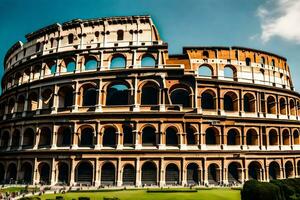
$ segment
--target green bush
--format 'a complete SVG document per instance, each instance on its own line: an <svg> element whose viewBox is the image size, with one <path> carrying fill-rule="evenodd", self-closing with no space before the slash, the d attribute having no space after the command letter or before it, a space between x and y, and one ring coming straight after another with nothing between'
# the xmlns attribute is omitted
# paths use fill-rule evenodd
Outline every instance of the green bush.
<svg viewBox="0 0 300 200"><path fill-rule="evenodd" d="M300 179L286 179L282 180L273 180L269 183L271 183L279 187L280 189L280 193L282 194L283 200L293 200L300 199Z"/></svg>
<svg viewBox="0 0 300 200"><path fill-rule="evenodd" d="M241 192L241 199L244 200L283 200L282 197L280 190L280 188L276 185L271 183L259 182L255 180L250 180L245 183Z"/></svg>

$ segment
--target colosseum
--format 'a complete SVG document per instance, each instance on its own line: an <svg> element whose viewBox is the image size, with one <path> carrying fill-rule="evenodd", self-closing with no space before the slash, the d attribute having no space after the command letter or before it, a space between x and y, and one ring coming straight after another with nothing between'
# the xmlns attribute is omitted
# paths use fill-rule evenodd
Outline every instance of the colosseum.
<svg viewBox="0 0 300 200"><path fill-rule="evenodd" d="M0 180L3 184L56 185L67 185L71 186L86 185L98 187L107 186L153 186L224 185L241 184L250 179L255 179L263 181L300 176L300 94L295 91L286 58L265 51L242 47L204 46L183 47L183 54L169 55L167 42L162 41L150 16L119 17L99 18L85 20L77 19L60 24L56 23L26 35L26 43L17 42L8 51L4 59L4 74L2 80L2 94L0 98L0 150Z"/></svg>

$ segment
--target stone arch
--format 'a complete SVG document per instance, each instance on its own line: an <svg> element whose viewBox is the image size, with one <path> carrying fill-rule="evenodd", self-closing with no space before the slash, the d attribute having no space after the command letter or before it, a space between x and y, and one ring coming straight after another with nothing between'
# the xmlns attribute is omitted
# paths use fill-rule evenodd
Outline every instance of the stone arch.
<svg viewBox="0 0 300 200"><path fill-rule="evenodd" d="M216 109L216 93L212 90L208 89L208 90L203 91L201 95L201 108L205 110L207 109L211 110Z"/></svg>
<svg viewBox="0 0 300 200"><path fill-rule="evenodd" d="M260 163L256 161L252 161L248 166L248 178L249 180L253 179L258 180L262 180L263 175L262 172L262 167Z"/></svg>
<svg viewBox="0 0 300 200"><path fill-rule="evenodd" d="M6 131L1 132L1 147L2 149L6 149L8 146L9 141L10 137L10 135L9 131L6 130Z"/></svg>
<svg viewBox="0 0 300 200"><path fill-rule="evenodd" d="M219 166L217 164L213 163L209 165L207 171L208 169L208 183L211 184L218 185L220 180L220 173Z"/></svg>
<svg viewBox="0 0 300 200"><path fill-rule="evenodd" d="M179 180L180 175L178 166L176 164L172 163L171 163L169 164L168 164L165 170L166 172L165 177L165 181L167 185L178 185L180 182L180 178Z"/></svg>
<svg viewBox="0 0 300 200"><path fill-rule="evenodd" d="M231 65L228 65L228 64L224 66L224 76L225 78L229 78L233 79L236 78L237 74L237 70L236 70L235 66Z"/></svg>
<svg viewBox="0 0 300 200"><path fill-rule="evenodd" d="M141 67L155 67L157 62L156 61L156 60L152 54L147 53L143 55L142 54L141 63Z"/></svg>
<svg viewBox="0 0 300 200"><path fill-rule="evenodd" d="M94 147L94 130L92 126L84 126L80 127L79 132L80 132L79 137L79 141L78 145L82 147Z"/></svg>
<svg viewBox="0 0 300 200"><path fill-rule="evenodd" d="M38 96L36 92L31 92L28 97L28 111L34 111L38 109Z"/></svg>
<svg viewBox="0 0 300 200"><path fill-rule="evenodd" d="M276 161L272 161L269 165L269 176L270 180L276 180L276 179L280 178L280 166Z"/></svg>
<svg viewBox="0 0 300 200"><path fill-rule="evenodd" d="M224 110L227 111L235 112L238 111L239 106L238 105L238 96L235 92L231 91L229 91L224 94Z"/></svg>
<svg viewBox="0 0 300 200"><path fill-rule="evenodd" d="M189 163L187 166L187 183L193 185L198 185L200 181L199 169L199 165L195 163Z"/></svg>
<svg viewBox="0 0 300 200"><path fill-rule="evenodd" d="M25 101L25 96L23 95L19 95L17 101L17 112L23 112L24 111Z"/></svg>
<svg viewBox="0 0 300 200"><path fill-rule="evenodd" d="M81 95L80 96L80 105L83 106L95 106L97 104L98 94L98 88L96 84L92 83L87 83L83 85L82 85L79 90Z"/></svg>
<svg viewBox="0 0 300 200"><path fill-rule="evenodd" d="M250 93L246 93L244 96L244 112L255 112L256 110L256 101L254 95Z"/></svg>
<svg viewBox="0 0 300 200"><path fill-rule="evenodd" d="M125 55L118 53L113 55L112 56L110 62L110 69L125 69L127 64L127 60Z"/></svg>
<svg viewBox="0 0 300 200"><path fill-rule="evenodd" d="M107 126L109 127L104 128L103 136L102 140L104 148L105 147L114 147L116 146L117 134L117 129L112 126Z"/></svg>
<svg viewBox="0 0 300 200"><path fill-rule="evenodd" d="M63 147L70 146L71 144L72 135L72 131L70 127L66 126L63 126L59 127L57 134L57 146L59 147Z"/></svg>
<svg viewBox="0 0 300 200"><path fill-rule="evenodd" d="M150 126L147 126L142 129L142 145L145 146L156 146L157 144L156 133L156 129L154 127Z"/></svg>
<svg viewBox="0 0 300 200"><path fill-rule="evenodd" d="M175 84L177 85L173 85L170 89L169 92L171 103L174 105L180 105L183 107L192 107L192 101L193 103L191 88L188 86L184 84Z"/></svg>
<svg viewBox="0 0 300 200"><path fill-rule="evenodd" d="M159 86L156 82L152 81L148 81L142 85L141 90L141 105L158 105L160 101L159 99L160 95L160 91Z"/></svg>
<svg viewBox="0 0 300 200"><path fill-rule="evenodd" d="M219 130L214 127L209 127L211 128L207 128L205 132L205 137L206 145L219 145L220 143Z"/></svg>
<svg viewBox="0 0 300 200"><path fill-rule="evenodd" d="M288 129L284 129L282 132L282 144L285 145L290 145L291 139L290 138L290 134Z"/></svg>
<svg viewBox="0 0 300 200"><path fill-rule="evenodd" d="M133 146L134 144L134 137L135 139L132 129L133 128L129 125L123 125L123 145L126 146Z"/></svg>
<svg viewBox="0 0 300 200"><path fill-rule="evenodd" d="M285 173L286 177L284 178L293 178L294 176L294 170L293 165L291 161L287 161L285 164Z"/></svg>
<svg viewBox="0 0 300 200"><path fill-rule="evenodd" d="M290 99L289 105L290 107L290 115L295 116L296 116L296 107L294 99Z"/></svg>
<svg viewBox="0 0 300 200"><path fill-rule="evenodd" d="M131 102L130 85L126 82L112 82L107 86L106 95L106 105L129 105Z"/></svg>
<svg viewBox="0 0 300 200"><path fill-rule="evenodd" d="M125 164L123 168L122 179L122 181L123 185L135 185L136 173L134 166L130 164Z"/></svg>
<svg viewBox="0 0 300 200"><path fill-rule="evenodd" d="M8 114L13 114L15 111L15 99L14 98L10 98L8 104Z"/></svg>
<svg viewBox="0 0 300 200"><path fill-rule="evenodd" d="M259 139L257 131L254 129L249 129L246 134L246 144L249 145L258 145L258 137Z"/></svg>
<svg viewBox="0 0 300 200"><path fill-rule="evenodd" d="M197 131L193 126L189 125L188 127L187 125L186 133L186 137L187 145L196 145L196 133Z"/></svg>
<svg viewBox="0 0 300 200"><path fill-rule="evenodd" d="M59 102L59 108L67 108L73 106L74 102L74 90L72 86L71 85L68 85L60 87L59 92L58 90Z"/></svg>
<svg viewBox="0 0 300 200"><path fill-rule="evenodd" d="M45 109L51 109L53 105L53 101L54 95L52 89L48 88L43 90L41 96L42 94L42 108Z"/></svg>
<svg viewBox="0 0 300 200"><path fill-rule="evenodd" d="M65 162L61 162L63 161L59 162L57 166L58 166L58 183L64 185L68 185L69 183L69 165Z"/></svg>
<svg viewBox="0 0 300 200"><path fill-rule="evenodd" d="M237 129L233 128L229 130L228 129L227 136L227 145L240 145L240 136L241 138L239 131Z"/></svg>
<svg viewBox="0 0 300 200"><path fill-rule="evenodd" d="M148 161L143 164L141 170L141 179L142 185L157 185L157 167L155 163L151 161Z"/></svg>
<svg viewBox="0 0 300 200"><path fill-rule="evenodd" d="M294 129L293 136L294 145L300 145L300 141L299 132L297 129L295 131Z"/></svg>
<svg viewBox="0 0 300 200"><path fill-rule="evenodd" d="M49 164L45 162L43 162L39 164L38 169L39 175L40 177L39 182L42 184L49 185L51 182L50 171L51 169Z"/></svg>
<svg viewBox="0 0 300 200"><path fill-rule="evenodd" d="M16 149L20 147L20 141L21 135L20 130L16 129L15 129L12 135L12 142L11 147L12 149Z"/></svg>
<svg viewBox="0 0 300 200"><path fill-rule="evenodd" d="M278 134L276 130L275 129L271 129L269 132L269 145L278 145Z"/></svg>
<svg viewBox="0 0 300 200"><path fill-rule="evenodd" d="M165 133L166 137L166 145L169 146L178 146L179 142L179 138L177 137L179 137L177 128L176 128L173 126L167 128Z"/></svg>
<svg viewBox="0 0 300 200"><path fill-rule="evenodd" d="M14 163L10 163L7 168L6 179L6 183L14 184L16 182L17 178L17 165Z"/></svg>
<svg viewBox="0 0 300 200"><path fill-rule="evenodd" d="M287 114L286 110L287 112L286 107L286 99L282 97L282 99L281 97L279 101L280 113L282 115L286 115Z"/></svg>
<svg viewBox="0 0 300 200"><path fill-rule="evenodd" d="M32 164L28 162L24 162L21 167L21 177L23 184L32 184L33 182L33 168Z"/></svg>
<svg viewBox="0 0 300 200"><path fill-rule="evenodd" d="M39 142L38 146L39 148L50 147L51 143L51 129L48 127L42 127L40 131L40 135Z"/></svg>
<svg viewBox="0 0 300 200"><path fill-rule="evenodd" d="M75 170L76 174L75 179L76 182L81 184L92 185L93 181L93 166L91 162L87 161L82 161L78 163Z"/></svg>
<svg viewBox="0 0 300 200"><path fill-rule="evenodd" d="M98 66L98 62L96 57L90 55L86 57L85 56L84 69L84 70L88 71L89 70L96 70Z"/></svg>
<svg viewBox="0 0 300 200"><path fill-rule="evenodd" d="M23 136L23 148L32 148L35 142L34 143L35 139L35 133L33 129L32 128L28 128L26 129L25 130Z"/></svg>
<svg viewBox="0 0 300 200"><path fill-rule="evenodd" d="M267 113L272 114L276 114L276 101L274 97L275 96L269 96L267 99Z"/></svg>
<svg viewBox="0 0 300 200"><path fill-rule="evenodd" d="M101 170L101 185L111 185L111 186L116 184L116 172L114 164L110 162L106 162L102 165Z"/></svg>
<svg viewBox="0 0 300 200"><path fill-rule="evenodd" d="M74 58L70 57L63 59L62 65L60 66L64 69L61 71L68 72L74 72L76 69L76 60Z"/></svg>
<svg viewBox="0 0 300 200"><path fill-rule="evenodd" d="M198 75L203 77L207 77L211 78L212 77L214 73L213 68L211 65L207 64L202 64L204 65L199 66L198 71Z"/></svg>
<svg viewBox="0 0 300 200"><path fill-rule="evenodd" d="M241 183L242 181L242 165L238 162L231 162L228 166L228 182L231 184L237 183Z"/></svg>

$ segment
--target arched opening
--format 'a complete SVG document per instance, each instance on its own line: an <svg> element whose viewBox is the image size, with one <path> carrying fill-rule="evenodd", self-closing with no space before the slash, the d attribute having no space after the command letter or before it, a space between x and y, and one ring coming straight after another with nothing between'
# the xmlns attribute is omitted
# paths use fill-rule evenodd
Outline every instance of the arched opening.
<svg viewBox="0 0 300 200"><path fill-rule="evenodd" d="M9 101L8 106L8 114L13 114L14 112L15 105L15 101L12 97Z"/></svg>
<svg viewBox="0 0 300 200"><path fill-rule="evenodd" d="M286 115L286 100L283 98L281 98L280 101L280 114L282 115Z"/></svg>
<svg viewBox="0 0 300 200"><path fill-rule="evenodd" d="M227 92L224 96L224 110L227 111L238 111L238 98L236 94L237 93L231 92Z"/></svg>
<svg viewBox="0 0 300 200"><path fill-rule="evenodd" d="M21 167L22 183L25 184L32 184L33 174L33 168L31 164L27 162L25 162Z"/></svg>
<svg viewBox="0 0 300 200"><path fill-rule="evenodd" d="M48 127L44 127L41 129L39 142L38 147L40 148L49 147L51 144L51 131Z"/></svg>
<svg viewBox="0 0 300 200"><path fill-rule="evenodd" d="M290 135L288 130L286 128L282 133L282 139L283 145L290 145Z"/></svg>
<svg viewBox="0 0 300 200"><path fill-rule="evenodd" d="M8 146L9 141L10 137L10 135L8 131L4 131L6 132L2 132L1 137L1 147L2 149L6 149Z"/></svg>
<svg viewBox="0 0 300 200"><path fill-rule="evenodd" d="M236 76L236 69L231 65L227 65L225 66L224 67L224 76L225 78L229 78L234 79Z"/></svg>
<svg viewBox="0 0 300 200"><path fill-rule="evenodd" d="M219 170L218 165L214 164L210 164L208 167L208 180L209 184L211 184L218 185L219 181Z"/></svg>
<svg viewBox="0 0 300 200"><path fill-rule="evenodd" d="M58 129L57 138L57 146L60 147L66 147L71 145L71 138L72 134L70 133L72 133L70 128L68 127L61 127Z"/></svg>
<svg viewBox="0 0 300 200"><path fill-rule="evenodd" d="M38 169L40 177L40 181L39 182L44 185L49 185L50 183L50 168L49 164L45 163L41 163L40 165L39 163L39 169Z"/></svg>
<svg viewBox="0 0 300 200"><path fill-rule="evenodd" d="M109 186L115 185L115 167L112 163L108 162L104 164L101 169L101 185L111 185Z"/></svg>
<svg viewBox="0 0 300 200"><path fill-rule="evenodd" d="M136 175L135 168L130 164L126 164L123 169L122 179L123 185L135 185L135 180L136 178L135 173Z"/></svg>
<svg viewBox="0 0 300 200"><path fill-rule="evenodd" d="M156 146L157 144L156 139L156 135L155 131L157 131L152 127L145 127L142 131L142 145L145 146Z"/></svg>
<svg viewBox="0 0 300 200"><path fill-rule="evenodd" d="M203 92L201 96L201 105L202 109L208 109L213 110L211 109L216 109L216 104L215 100L217 98L215 98L216 96L214 92L210 90L207 90Z"/></svg>
<svg viewBox="0 0 300 200"><path fill-rule="evenodd" d="M295 116L296 116L296 112L295 103L293 99L290 99L290 115Z"/></svg>
<svg viewBox="0 0 300 200"><path fill-rule="evenodd" d="M68 44L72 44L74 41L74 36L71 32L68 36Z"/></svg>
<svg viewBox="0 0 300 200"><path fill-rule="evenodd" d="M110 67L110 69L122 69L126 68L126 59L123 55L117 54L118 55L114 55L111 60Z"/></svg>
<svg viewBox="0 0 300 200"><path fill-rule="evenodd" d="M124 31L122 30L118 30L117 33L117 40L119 41L124 39Z"/></svg>
<svg viewBox="0 0 300 200"><path fill-rule="evenodd" d="M84 147L93 147L94 145L94 132L92 128L86 127L88 128L84 128L81 130L80 139L79 146Z"/></svg>
<svg viewBox="0 0 300 200"><path fill-rule="evenodd" d="M152 83L146 83L142 88L141 101L141 105L158 105L159 103L159 89L157 85Z"/></svg>
<svg viewBox="0 0 300 200"><path fill-rule="evenodd" d="M251 66L251 59L250 58L246 58L245 60L246 64L246 66Z"/></svg>
<svg viewBox="0 0 300 200"><path fill-rule="evenodd" d="M215 128L211 127L211 128L206 129L205 134L206 145L215 145L220 144L219 131Z"/></svg>
<svg viewBox="0 0 300 200"><path fill-rule="evenodd" d="M165 179L166 185L178 185L179 183L179 170L177 166L178 165L176 165L172 163L170 164L168 164L166 168L166 172Z"/></svg>
<svg viewBox="0 0 300 200"><path fill-rule="evenodd" d="M258 135L256 131L257 130L251 129L249 129L246 134L246 144L249 145L258 145Z"/></svg>
<svg viewBox="0 0 300 200"><path fill-rule="evenodd" d="M240 145L240 135L238 131L239 130L234 129L230 129L227 134L227 144L230 145Z"/></svg>
<svg viewBox="0 0 300 200"><path fill-rule="evenodd" d="M196 140L195 135L196 131L193 127L189 126L186 131L186 137L187 145L194 145L196 144Z"/></svg>
<svg viewBox="0 0 300 200"><path fill-rule="evenodd" d="M93 179L93 167L91 163L87 162L81 162L77 165L76 170L76 182L81 184L92 185Z"/></svg>
<svg viewBox="0 0 300 200"><path fill-rule="evenodd" d="M105 128L103 135L103 146L106 147L115 147L116 145L116 129L113 127L107 127L109 128Z"/></svg>
<svg viewBox="0 0 300 200"><path fill-rule="evenodd" d="M261 172L262 172L261 169L261 165L256 161L251 162L248 166L248 175L250 181L252 179L257 180L261 180L262 175Z"/></svg>
<svg viewBox="0 0 300 200"><path fill-rule="evenodd" d="M291 161L287 161L285 164L285 172L286 178L293 178L294 176L294 174L293 165Z"/></svg>
<svg viewBox="0 0 300 200"><path fill-rule="evenodd" d="M143 56L141 62L141 67L155 67L156 65L156 61L152 55L147 54Z"/></svg>
<svg viewBox="0 0 300 200"><path fill-rule="evenodd" d="M199 67L198 71L198 75L203 77L207 77L211 78L213 73L212 69L213 68L207 65L203 65Z"/></svg>
<svg viewBox="0 0 300 200"><path fill-rule="evenodd" d="M48 109L52 108L53 104L53 97L54 95L51 89L47 89L43 91L42 94L42 108L44 109Z"/></svg>
<svg viewBox="0 0 300 200"><path fill-rule="evenodd" d="M177 146L178 144L178 139L177 130L175 128L171 127L170 127L166 129L166 145L169 146Z"/></svg>
<svg viewBox="0 0 300 200"><path fill-rule="evenodd" d="M183 88L177 88L173 90L172 90L170 94L170 98L173 105L181 105L183 107L191 107L191 102L190 93L187 89Z"/></svg>
<svg viewBox="0 0 300 200"><path fill-rule="evenodd" d="M28 99L28 111L33 111L37 110L38 106L38 98L37 93L33 92L29 94Z"/></svg>
<svg viewBox="0 0 300 200"><path fill-rule="evenodd" d="M95 86L88 84L86 85L85 85L81 88L81 92L83 96L82 97L82 106L95 106L97 103L97 88Z"/></svg>
<svg viewBox="0 0 300 200"><path fill-rule="evenodd" d="M16 86L17 84L17 86L21 84L22 78L22 76L20 72L17 72L14 79L15 81L14 80L15 84Z"/></svg>
<svg viewBox="0 0 300 200"><path fill-rule="evenodd" d="M134 139L132 130L131 126L123 126L123 145L126 146L133 146L134 144Z"/></svg>
<svg viewBox="0 0 300 200"><path fill-rule="evenodd" d="M265 63L265 59L266 58L262 57L260 59L261 66L264 67L264 66L266 62Z"/></svg>
<svg viewBox="0 0 300 200"><path fill-rule="evenodd" d="M23 112L24 110L25 101L25 97L22 95L21 94L18 98L17 103L17 112Z"/></svg>
<svg viewBox="0 0 300 200"><path fill-rule="evenodd" d="M300 143L299 131L295 130L293 133L294 145L299 145Z"/></svg>
<svg viewBox="0 0 300 200"><path fill-rule="evenodd" d="M280 167L278 163L274 161L270 163L269 168L269 179L271 180L275 180L279 178L280 178Z"/></svg>
<svg viewBox="0 0 300 200"><path fill-rule="evenodd" d="M270 114L276 114L276 102L274 97L273 96L269 96L267 99L267 112Z"/></svg>
<svg viewBox="0 0 300 200"><path fill-rule="evenodd" d="M52 75L56 73L57 69L57 67L56 63L53 63L49 66L50 74L52 74Z"/></svg>
<svg viewBox="0 0 300 200"><path fill-rule="evenodd" d="M76 69L76 62L72 59L68 60L66 62L66 71L69 72L74 72Z"/></svg>
<svg viewBox="0 0 300 200"><path fill-rule="evenodd" d="M92 57L88 58L87 58L84 65L85 66L85 70L96 70L98 65L98 63L96 59Z"/></svg>
<svg viewBox="0 0 300 200"><path fill-rule="evenodd" d="M118 84L113 84L108 87L107 92L106 101L106 105L129 105L130 99L130 92L128 87L124 84L120 84L122 83Z"/></svg>
<svg viewBox="0 0 300 200"><path fill-rule="evenodd" d="M15 184L17 175L17 167L15 163L11 163L11 165L10 163L7 169L6 179L6 183L13 184Z"/></svg>
<svg viewBox="0 0 300 200"><path fill-rule="evenodd" d="M278 145L278 138L277 131L273 129L269 131L269 145Z"/></svg>
<svg viewBox="0 0 300 200"><path fill-rule="evenodd" d="M252 94L248 93L244 95L244 112L255 112L255 98Z"/></svg>
<svg viewBox="0 0 300 200"><path fill-rule="evenodd" d="M142 174L141 179L142 185L157 185L157 169L156 165L152 162L148 161L149 162L145 162L142 166Z"/></svg>
<svg viewBox="0 0 300 200"><path fill-rule="evenodd" d="M41 65L38 65L34 66L34 67L32 71L33 75L33 79L39 79L40 77L41 71L41 67L42 69Z"/></svg>
<svg viewBox="0 0 300 200"><path fill-rule="evenodd" d="M0 165L0 183L3 184L5 183L4 177L5 175L5 169L3 164L1 162Z"/></svg>
<svg viewBox="0 0 300 200"><path fill-rule="evenodd" d="M187 183L192 185L196 185L199 184L199 166L195 163L190 163L189 165L188 163L187 170Z"/></svg>
<svg viewBox="0 0 300 200"><path fill-rule="evenodd" d="M12 143L11 147L12 149L16 149L19 148L20 144L20 131L16 129L13 133L12 138Z"/></svg>
<svg viewBox="0 0 300 200"><path fill-rule="evenodd" d="M27 128L24 133L23 138L23 148L32 148L34 144L35 138L35 134L33 129L29 128Z"/></svg>
<svg viewBox="0 0 300 200"><path fill-rule="evenodd" d="M72 86L64 86L60 88L58 92L59 100L59 107L62 108L67 108L72 106L73 105L73 101L74 97L73 95L74 91Z"/></svg>
<svg viewBox="0 0 300 200"><path fill-rule="evenodd" d="M241 166L240 164L236 162L233 162L228 165L228 181L230 184L241 183L241 179L242 175L241 170Z"/></svg>
<svg viewBox="0 0 300 200"><path fill-rule="evenodd" d="M68 185L69 183L69 169L68 164L64 163L65 162L60 162L58 165L58 183L64 185Z"/></svg>

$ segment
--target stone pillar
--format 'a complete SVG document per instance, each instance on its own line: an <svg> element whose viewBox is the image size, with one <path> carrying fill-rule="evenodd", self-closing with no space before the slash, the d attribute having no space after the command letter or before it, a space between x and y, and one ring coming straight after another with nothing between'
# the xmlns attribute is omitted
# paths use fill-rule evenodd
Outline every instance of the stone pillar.
<svg viewBox="0 0 300 200"><path fill-rule="evenodd" d="M33 169L34 167L33 176L33 184L35 185L39 183L38 170L38 162L36 157L34 160L34 164Z"/></svg>
<svg viewBox="0 0 300 200"><path fill-rule="evenodd" d="M38 149L40 139L41 131L39 127L37 125L35 133L35 142L33 148L34 149Z"/></svg>
<svg viewBox="0 0 300 200"><path fill-rule="evenodd" d="M116 149L122 149L123 147L122 139L123 133L119 132L116 132Z"/></svg>
<svg viewBox="0 0 300 200"><path fill-rule="evenodd" d="M42 88L40 87L38 91L38 104L36 112L37 115L40 114L42 107L43 103L42 92Z"/></svg>
<svg viewBox="0 0 300 200"><path fill-rule="evenodd" d="M158 170L159 177L158 175L159 181L159 186L162 187L166 184L165 181L165 169L164 162L164 158L161 158L160 161L160 167L157 168Z"/></svg>
<svg viewBox="0 0 300 200"><path fill-rule="evenodd" d="M156 137L158 140L157 145L158 143L158 148L161 149L166 149L166 134L165 132L161 132L157 131L156 134L157 137Z"/></svg>
<svg viewBox="0 0 300 200"><path fill-rule="evenodd" d="M72 157L71 156L71 161L70 166L71 164L70 169L70 186L76 185L75 184L75 173L76 163L74 159L76 158Z"/></svg>
<svg viewBox="0 0 300 200"><path fill-rule="evenodd" d="M78 109L80 105L81 107L79 100L80 91L79 90L78 82L76 80L74 92L73 94L74 98L73 102L74 102L72 113L73 112L78 112ZM83 95L82 93L81 95Z"/></svg>
<svg viewBox="0 0 300 200"><path fill-rule="evenodd" d="M141 135L138 130L134 130L132 131L135 136L134 139L135 137L135 149L138 150L142 148L142 144L140 142L139 136Z"/></svg>
<svg viewBox="0 0 300 200"><path fill-rule="evenodd" d="M186 165L186 161L184 157L182 160L181 167L181 171L180 169L181 173L181 185L183 186L187 185L187 171L185 167Z"/></svg>
<svg viewBox="0 0 300 200"><path fill-rule="evenodd" d="M138 81L137 76L135 76L134 83L133 93L134 99L134 104L133 111L137 112L140 111L140 105L137 100L138 100L138 90L137 92L138 88Z"/></svg>
<svg viewBox="0 0 300 200"><path fill-rule="evenodd" d="M51 178L51 185L55 185L57 183L56 176L56 168L55 170L56 163L55 158L52 158L52 162L50 163L52 163L51 168L51 176L50 174Z"/></svg>
<svg viewBox="0 0 300 200"><path fill-rule="evenodd" d="M98 86L99 84L98 93L98 106L97 104L95 112L102 112L102 102L103 104L102 99L103 95L102 90L103 84L102 86L103 82L101 78L100 77L99 82Z"/></svg>
<svg viewBox="0 0 300 200"><path fill-rule="evenodd" d="M95 182L95 187L99 187L100 185L100 163L98 158L96 158L95 165L96 165L95 168L95 177L94 184Z"/></svg>
<svg viewBox="0 0 300 200"><path fill-rule="evenodd" d="M122 174L121 163L121 159L119 156L117 163L117 186L122 186Z"/></svg>
<svg viewBox="0 0 300 200"><path fill-rule="evenodd" d="M141 186L141 172L140 163L140 159L138 156L136 159L136 186L139 187Z"/></svg>
<svg viewBox="0 0 300 200"><path fill-rule="evenodd" d="M54 114L58 112L57 111L59 106L59 93L58 95L59 88L56 84L54 87L53 96L53 102L52 113L50 114Z"/></svg>
<svg viewBox="0 0 300 200"><path fill-rule="evenodd" d="M53 126L52 137L52 142L51 147L52 149L56 149L57 147L57 136L59 128L59 126L54 124Z"/></svg>

